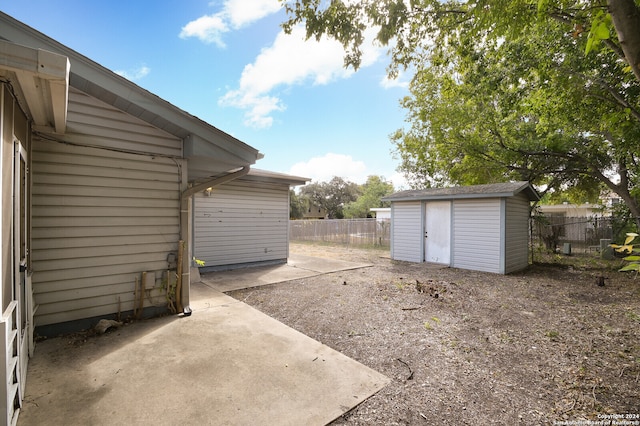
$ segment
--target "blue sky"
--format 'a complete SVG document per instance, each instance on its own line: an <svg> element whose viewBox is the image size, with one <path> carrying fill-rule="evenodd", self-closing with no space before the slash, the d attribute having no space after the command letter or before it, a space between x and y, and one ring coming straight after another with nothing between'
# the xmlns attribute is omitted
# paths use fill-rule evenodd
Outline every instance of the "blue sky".
<svg viewBox="0 0 640 426"><path fill-rule="evenodd" d="M343 48L333 40L305 41L303 29L296 29L292 35L285 35L278 25L286 18L277 0L153 0L0 0L0 10L112 70L179 107L258 149L266 156L253 167L308 177L316 181L327 181L334 175L362 184L368 175L382 175L399 189L406 184L397 172L398 160L394 159L389 134L405 126L405 114L398 101L407 94L406 77L393 81L387 80L385 69L388 63L386 49L366 43L362 68L356 72L343 68Z"/></svg>

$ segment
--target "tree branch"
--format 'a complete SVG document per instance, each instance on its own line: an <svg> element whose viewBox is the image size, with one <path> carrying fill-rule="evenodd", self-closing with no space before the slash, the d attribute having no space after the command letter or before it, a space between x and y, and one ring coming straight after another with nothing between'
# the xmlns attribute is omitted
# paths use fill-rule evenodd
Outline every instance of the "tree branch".
<svg viewBox="0 0 640 426"><path fill-rule="evenodd" d="M607 0L608 8L615 29L627 63L630 65L637 80L640 81L640 30L640 9L634 0Z"/></svg>

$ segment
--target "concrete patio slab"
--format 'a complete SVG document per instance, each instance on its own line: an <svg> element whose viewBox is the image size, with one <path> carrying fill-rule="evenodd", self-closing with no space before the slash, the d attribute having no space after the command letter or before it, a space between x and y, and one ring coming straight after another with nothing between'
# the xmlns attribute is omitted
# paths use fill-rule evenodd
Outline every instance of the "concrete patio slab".
<svg viewBox="0 0 640 426"><path fill-rule="evenodd" d="M389 383L387 377L294 330L258 311L201 283L192 284L191 306L194 313L189 317L165 317L130 324L101 336L88 337L85 341L62 337L38 343L29 365L26 393L18 424L26 426L48 424L75 424L108 425L133 424L173 425L182 424L247 425L263 424L278 425L324 425L348 411Z"/></svg>
<svg viewBox="0 0 640 426"><path fill-rule="evenodd" d="M373 265L366 263L361 263L299 255L291 255L286 264L263 266L205 273L201 273L201 281L219 291L224 292L270 284L320 275L326 273L368 267Z"/></svg>

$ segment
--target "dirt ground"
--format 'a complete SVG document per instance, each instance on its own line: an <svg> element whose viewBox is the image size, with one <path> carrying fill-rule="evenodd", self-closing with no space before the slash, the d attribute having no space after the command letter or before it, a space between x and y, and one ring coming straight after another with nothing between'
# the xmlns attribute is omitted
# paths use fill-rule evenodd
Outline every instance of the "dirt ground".
<svg viewBox="0 0 640 426"><path fill-rule="evenodd" d="M374 267L336 273L228 293L299 331L388 376L393 381L387 387L337 420L332 424L365 425L576 424L578 420L606 421L610 419L640 421L640 376L640 278L615 271L621 262L601 263L592 255L552 258L553 262L536 264L525 271L507 276L393 261L385 251L291 243L292 253L370 262ZM607 278L603 287L596 285L598 275Z"/></svg>

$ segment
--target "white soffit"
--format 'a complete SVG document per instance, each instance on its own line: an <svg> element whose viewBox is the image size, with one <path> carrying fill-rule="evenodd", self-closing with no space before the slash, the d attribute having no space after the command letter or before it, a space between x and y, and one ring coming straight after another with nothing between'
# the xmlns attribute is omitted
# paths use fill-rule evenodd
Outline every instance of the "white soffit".
<svg viewBox="0 0 640 426"><path fill-rule="evenodd" d="M14 73L19 87L15 88L23 96L35 125L35 126L51 129L60 134L65 133L67 114L70 63L67 57L40 49L35 49L0 40L0 70L7 70Z"/></svg>

